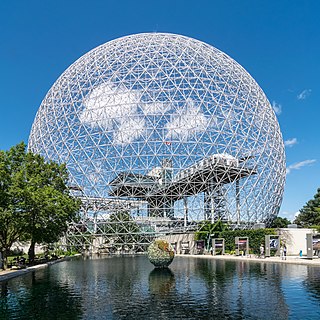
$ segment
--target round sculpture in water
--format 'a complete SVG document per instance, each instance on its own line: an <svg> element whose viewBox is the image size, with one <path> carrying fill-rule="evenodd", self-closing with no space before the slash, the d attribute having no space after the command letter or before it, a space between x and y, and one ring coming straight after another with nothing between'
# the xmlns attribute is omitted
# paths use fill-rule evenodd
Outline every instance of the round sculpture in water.
<svg viewBox="0 0 320 320"><path fill-rule="evenodd" d="M285 179L285 157L283 140L275 114L263 91L251 76L229 56L208 44L185 36L162 33L147 33L127 36L106 43L85 54L65 71L53 85L42 102L34 121L29 139L29 149L51 160L66 164L70 174L70 188L89 203L85 211L85 218L91 217L98 224L114 219L123 225L129 221L138 230L155 236L173 231L194 231L202 220L215 221L219 218L235 228L252 227L255 222L264 222L278 214L282 198ZM134 237L127 237L122 243L141 242ZM106 234L106 230L118 230L98 226L94 229ZM119 216L130 217L124 221Z"/></svg>
<svg viewBox="0 0 320 320"><path fill-rule="evenodd" d="M174 254L174 250L170 244L165 240L158 239L154 241L153 241L148 248L148 258L151 263L157 268L165 268L169 266L172 262L174 258L175 252Z"/></svg>

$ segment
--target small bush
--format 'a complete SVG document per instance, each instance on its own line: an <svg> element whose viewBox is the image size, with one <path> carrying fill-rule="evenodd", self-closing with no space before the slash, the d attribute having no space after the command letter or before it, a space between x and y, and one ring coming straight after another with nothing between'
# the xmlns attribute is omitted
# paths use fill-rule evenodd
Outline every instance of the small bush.
<svg viewBox="0 0 320 320"><path fill-rule="evenodd" d="M18 248L16 248L12 250L10 250L9 255L12 256L22 256L24 253L25 252L21 249L17 247Z"/></svg>

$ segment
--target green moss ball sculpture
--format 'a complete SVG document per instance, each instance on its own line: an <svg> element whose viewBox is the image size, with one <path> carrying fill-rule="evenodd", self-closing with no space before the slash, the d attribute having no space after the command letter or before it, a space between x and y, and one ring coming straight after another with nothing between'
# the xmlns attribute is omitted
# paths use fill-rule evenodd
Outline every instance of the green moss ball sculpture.
<svg viewBox="0 0 320 320"><path fill-rule="evenodd" d="M165 268L169 266L173 260L174 258L174 251L172 247L166 240L161 240L160 239L153 241L153 242L148 248L148 258L151 263L157 268Z"/></svg>

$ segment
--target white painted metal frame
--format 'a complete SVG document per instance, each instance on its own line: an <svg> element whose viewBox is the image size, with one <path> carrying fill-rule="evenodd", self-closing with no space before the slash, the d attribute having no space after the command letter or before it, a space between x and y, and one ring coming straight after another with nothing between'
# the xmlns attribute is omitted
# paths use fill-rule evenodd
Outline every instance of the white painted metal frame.
<svg viewBox="0 0 320 320"><path fill-rule="evenodd" d="M251 76L236 62L224 53L209 45L194 39L179 35L156 33L148 33L128 36L108 42L87 53L69 67L60 77L48 92L39 109L33 124L29 140L29 149L55 161L66 163L70 174L70 185L78 191L84 201L84 208L93 199L100 198L103 203L111 205L84 210L83 221L89 216L99 224L109 223L111 214L125 209L135 221L140 221L141 232L157 235L170 232L194 230L197 222L206 219L215 220L220 217L235 227L251 227L254 223L265 221L278 213L282 199L285 177L285 158L283 140L275 114L262 90ZM101 227L98 234L105 238L106 244L114 235L105 233ZM113 206L116 201L128 202L126 209ZM141 220L152 221L147 232ZM81 228L72 227L70 233L81 234ZM97 233L99 226L90 233Z"/></svg>

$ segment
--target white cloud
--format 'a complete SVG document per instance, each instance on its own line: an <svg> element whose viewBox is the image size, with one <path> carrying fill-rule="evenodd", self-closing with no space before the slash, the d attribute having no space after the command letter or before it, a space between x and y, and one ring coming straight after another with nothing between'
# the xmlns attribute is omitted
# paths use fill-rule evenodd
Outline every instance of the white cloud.
<svg viewBox="0 0 320 320"><path fill-rule="evenodd" d="M286 218L292 222L296 219L295 218L301 213L299 211L295 212L290 212L284 211L280 213L279 216L285 218Z"/></svg>
<svg viewBox="0 0 320 320"><path fill-rule="evenodd" d="M129 143L138 138L144 132L144 118L134 117L132 116L137 114L137 109L141 100L141 93L137 90L127 90L126 88L116 87L109 83L105 83L93 89L91 93L86 96L83 103L85 108L79 117L81 123L89 125L92 127L102 127L108 130L114 130L114 142L117 144L124 144Z"/></svg>
<svg viewBox="0 0 320 320"><path fill-rule="evenodd" d="M209 123L209 121L201 111L199 106L195 106L194 102L190 99L188 99L185 105L178 114L174 116L172 120L166 124L166 128L168 131L167 138L175 138L179 137L180 141L184 141L188 139L192 134L201 132L205 131Z"/></svg>
<svg viewBox="0 0 320 320"><path fill-rule="evenodd" d="M127 120L121 123L118 129L118 130L115 131L114 136L114 143L117 144L128 144L130 143L141 136L145 130L145 119L142 117L136 117L132 118L127 118Z"/></svg>
<svg viewBox="0 0 320 320"><path fill-rule="evenodd" d="M288 166L286 170L287 175L288 174L293 170L298 170L303 167L309 165L310 165L317 161L314 159L310 160L306 160L299 162L293 164Z"/></svg>
<svg viewBox="0 0 320 320"><path fill-rule="evenodd" d="M272 103L272 107L274 111L277 115L280 115L282 112L282 108L281 104L278 103L274 101Z"/></svg>
<svg viewBox="0 0 320 320"><path fill-rule="evenodd" d="M122 145L128 144L142 136L147 128L146 127L145 115L163 115L172 109L178 107L178 113L172 117L171 121L167 122L164 127L168 130L165 138L172 138L179 137L180 140L186 140L193 134L205 131L211 121L202 112L200 106L196 106L193 100L188 99L183 107L179 107L168 103L156 101L144 101L142 91L138 90L130 90L124 87L116 86L109 82L100 85L93 89L83 100L84 109L79 117L80 122L94 128L101 127L113 132L113 143Z"/></svg>
<svg viewBox="0 0 320 320"><path fill-rule="evenodd" d="M309 97L312 91L311 89L307 89L303 90L300 94L297 95L297 99L300 100L304 100L308 97Z"/></svg>
<svg viewBox="0 0 320 320"><path fill-rule="evenodd" d="M289 139L285 141L284 140L284 145L288 147L291 147L299 142L297 140L296 138L291 138L293 139Z"/></svg>
<svg viewBox="0 0 320 320"><path fill-rule="evenodd" d="M142 111L144 115L160 115L164 114L171 109L171 108L170 104L161 102L154 101L156 102L146 103L144 103L140 106Z"/></svg>
<svg viewBox="0 0 320 320"><path fill-rule="evenodd" d="M116 88L110 84L106 83L94 88L92 92L86 96L83 102L85 108L79 118L81 122L89 125L92 127L96 127L100 126L108 129L112 129L114 120L121 122L127 116L135 113L141 96L140 92L132 90L130 91L123 88Z"/></svg>

